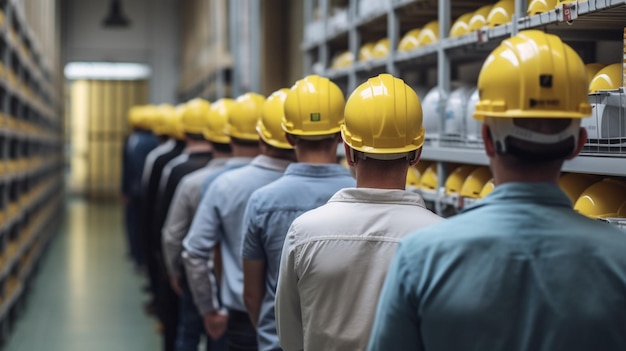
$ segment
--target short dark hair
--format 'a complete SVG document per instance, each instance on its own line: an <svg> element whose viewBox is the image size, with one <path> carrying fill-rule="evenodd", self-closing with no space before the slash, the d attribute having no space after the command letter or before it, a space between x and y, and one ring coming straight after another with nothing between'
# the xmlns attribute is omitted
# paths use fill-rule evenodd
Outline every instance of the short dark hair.
<svg viewBox="0 0 626 351"><path fill-rule="evenodd" d="M232 151L230 144L212 142L213 149L218 152L223 153L231 153Z"/></svg>

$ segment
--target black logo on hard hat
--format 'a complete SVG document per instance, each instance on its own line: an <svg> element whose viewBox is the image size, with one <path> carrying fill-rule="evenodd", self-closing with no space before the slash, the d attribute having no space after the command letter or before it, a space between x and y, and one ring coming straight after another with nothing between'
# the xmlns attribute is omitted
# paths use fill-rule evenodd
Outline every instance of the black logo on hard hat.
<svg viewBox="0 0 626 351"><path fill-rule="evenodd" d="M529 107L531 108L539 106L558 106L561 102L557 99L543 100L532 99L532 97L529 101Z"/></svg>
<svg viewBox="0 0 626 351"><path fill-rule="evenodd" d="M321 121L321 114L319 113L311 113L310 116L310 121L314 122L318 122Z"/></svg>
<svg viewBox="0 0 626 351"><path fill-rule="evenodd" d="M553 76L551 75L540 75L539 77L540 85L541 87L546 88L551 88L552 86L552 82Z"/></svg>

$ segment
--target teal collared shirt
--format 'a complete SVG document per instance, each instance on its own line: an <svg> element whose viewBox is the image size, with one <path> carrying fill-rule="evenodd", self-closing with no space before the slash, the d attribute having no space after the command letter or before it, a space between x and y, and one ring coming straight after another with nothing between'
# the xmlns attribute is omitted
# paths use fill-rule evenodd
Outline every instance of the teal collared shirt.
<svg viewBox="0 0 626 351"><path fill-rule="evenodd" d="M479 204L450 219L414 233L402 241L392 263L381 294L368 350L476 350L529 351L626 350L626 234L610 225L589 219L575 212L567 196L555 185L544 183L508 183L499 186Z"/></svg>

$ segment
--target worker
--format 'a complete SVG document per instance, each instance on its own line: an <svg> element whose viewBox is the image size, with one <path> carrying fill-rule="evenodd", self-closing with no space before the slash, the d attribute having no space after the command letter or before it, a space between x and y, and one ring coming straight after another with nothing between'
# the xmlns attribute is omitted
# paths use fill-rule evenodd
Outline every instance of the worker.
<svg viewBox="0 0 626 351"><path fill-rule="evenodd" d="M337 146L340 140L339 128L343 122L344 96L338 86L326 78L313 75L300 80L289 90L275 92L265 105L264 119L277 119L282 122L272 134L281 135L279 147L295 147L297 163L290 164L282 177L253 193L248 203L244 218L243 235L244 300L252 323L257 327L259 351L280 350L276 328L274 304L282 247L288 229L294 219L304 212L322 205L339 189L354 186L355 182L349 171L337 163Z"/></svg>
<svg viewBox="0 0 626 351"><path fill-rule="evenodd" d="M185 142L185 148L181 154L166 164L162 173L155 203L154 233L150 243L154 246L154 252L159 264L159 282L157 300L159 313L163 326L163 338L165 351L181 350L183 346L187 349L193 348L183 343L176 345L179 320L179 297L171 287L165 265L161 243L162 229L175 191L181 179L186 175L205 166L213 157L213 151L211 143L204 139L203 131L206 126L206 115L209 111L210 104L205 100L197 98L178 106L178 125L182 130Z"/></svg>
<svg viewBox="0 0 626 351"><path fill-rule="evenodd" d="M418 162L424 140L421 105L417 94L401 80L388 74L382 74L369 80L358 87L348 99L345 111L345 123L341 129L348 163L356 169L356 187L342 189L335 193L325 205L301 215L289 226L283 249L276 298L276 315L281 346L285 350L362 350L366 348L380 290L390 262L400 239L414 230L441 221L440 217L425 208L424 202L418 193L405 191L408 169Z"/></svg>
<svg viewBox="0 0 626 351"><path fill-rule="evenodd" d="M557 185L563 161L576 157L583 147L588 133L579 125L591 112L587 94L588 85L584 65L578 54L557 36L530 29L505 40L488 56L479 74L478 87L481 95L473 117L481 121L485 152L489 158L496 185L495 189L479 203L448 220L420 230L401 241L388 273L379 301L368 350L569 350L626 350L626 240L623 232L607 224L592 220L574 211L568 197Z"/></svg>
<svg viewBox="0 0 626 351"><path fill-rule="evenodd" d="M173 106L166 104L158 106L154 116L155 120L152 126L153 133L160 138L161 144L148 154L144 167L141 186L139 234L139 242L148 275L150 301L143 307L148 314L156 314L156 299L158 283L158 265L157 258L153 254L154 250L151 241L154 225L156 196L162 172L167 163L182 153L185 145L175 127L175 110Z"/></svg>
<svg viewBox="0 0 626 351"><path fill-rule="evenodd" d="M123 152L122 193L125 210L125 223L130 255L136 270L140 270L143 265L143 258L141 249L139 243L138 232L141 191L141 180L146 159L149 153L158 146L159 141L156 135L150 130L152 117L151 115L155 112L155 106L133 106L129 111L128 116L132 131L128 138L125 141Z"/></svg>
<svg viewBox="0 0 626 351"><path fill-rule="evenodd" d="M176 351L197 350L204 331L202 319L195 307L186 279L182 262L182 242L188 231L200 201L200 188L205 180L224 167L232 155L232 149L230 145L230 138L224 131L228 118L228 113L234 102L232 99L221 99L212 104L209 110L204 114L206 127L202 130L203 137L210 143L214 158L204 167L187 175L181 180L174 193L162 231L162 247L165 265L172 289L179 297L179 317L177 333ZM207 340L208 350L219 350L219 341ZM201 123L199 129L203 129Z"/></svg>
<svg viewBox="0 0 626 351"><path fill-rule="evenodd" d="M243 299L243 278L241 253L243 216L246 204L253 191L277 179L294 158L293 150L277 148L261 139L256 129L256 125L261 117L262 109L265 99L258 94L248 93L238 98L231 111L232 122L229 126L231 139L260 149L260 153L249 165L224 173L212 182L203 197L189 232L183 243L184 249L183 258L189 283L193 294L195 303L203 317L205 328L211 338L218 339L226 332L229 350L256 350L256 333L248 318ZM210 273L214 256L213 249L220 242L223 267L220 284L216 281L216 277Z"/></svg>

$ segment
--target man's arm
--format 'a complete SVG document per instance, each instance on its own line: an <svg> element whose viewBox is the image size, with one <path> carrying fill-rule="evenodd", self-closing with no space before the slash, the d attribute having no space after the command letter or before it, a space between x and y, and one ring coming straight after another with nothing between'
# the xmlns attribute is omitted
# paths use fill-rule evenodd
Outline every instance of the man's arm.
<svg viewBox="0 0 626 351"><path fill-rule="evenodd" d="M199 310L202 315L220 310L221 307L219 303L217 291L218 286L215 277L212 273L214 248L223 236L220 223L220 217L217 204L220 200L219 195L219 191L212 186L202 200L199 208L193 220L188 234L183 241L184 252L183 259L190 288L196 304Z"/></svg>
<svg viewBox="0 0 626 351"><path fill-rule="evenodd" d="M254 260L244 259L243 262L244 284L244 300L248 313L253 324L256 328L259 318L260 310L264 295L265 289L265 278L266 260Z"/></svg>
<svg viewBox="0 0 626 351"><path fill-rule="evenodd" d="M275 310L277 330L281 347L286 351L297 350L303 350L304 347L302 318L299 293L297 285L299 278L296 269L296 254L294 244L293 246L295 235L292 225L286 237L282 253L275 303Z"/></svg>
<svg viewBox="0 0 626 351"><path fill-rule="evenodd" d="M170 278L180 278L184 272L182 260L183 241L189 230L194 215L189 211L189 207L187 202L189 189L188 185L183 181L177 188L170 206L162 232L162 247L165 261L165 265Z"/></svg>
<svg viewBox="0 0 626 351"><path fill-rule="evenodd" d="M390 266L378 303L376 314L368 346L368 351L404 350L423 350L420 331L417 301L412 292L407 286L410 282L406 281L410 271L415 269L415 265L407 263L401 244Z"/></svg>

